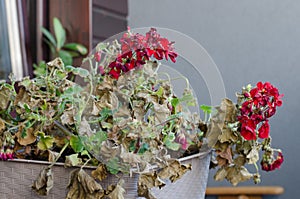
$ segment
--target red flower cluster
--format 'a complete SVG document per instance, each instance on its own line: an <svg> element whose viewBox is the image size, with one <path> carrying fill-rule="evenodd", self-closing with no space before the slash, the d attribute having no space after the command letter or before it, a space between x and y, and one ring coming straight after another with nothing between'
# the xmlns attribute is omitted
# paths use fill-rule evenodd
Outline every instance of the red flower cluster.
<svg viewBox="0 0 300 199"><path fill-rule="evenodd" d="M262 170L268 171L272 171L276 169L279 169L284 160L283 156L281 152L279 152L275 160L271 157L265 156L264 157L261 162Z"/></svg>
<svg viewBox="0 0 300 199"><path fill-rule="evenodd" d="M113 78L118 79L121 74L143 65L153 56L156 60L161 60L165 58L167 60L170 58L172 62L176 62L177 54L173 50L173 42L169 42L168 39L160 37L155 28L151 28L149 32L144 36L140 34L132 34L129 32L125 33L121 39L121 55L118 56L114 62L110 63L109 68L108 74L110 74Z"/></svg>
<svg viewBox="0 0 300 199"><path fill-rule="evenodd" d="M264 83L258 82L256 87L252 89L248 92L243 93L245 98L241 106L240 111L240 115L238 119L241 124L241 135L247 140L257 140L257 133L259 138L264 139L269 137L269 131L270 125L269 127L268 119L276 113L276 107L282 105L281 97L284 95L280 95L277 88L272 85L268 82Z"/></svg>
<svg viewBox="0 0 300 199"><path fill-rule="evenodd" d="M4 160L13 159L14 155L13 154L13 150L9 148L8 149L4 149L4 148L3 146L0 152L0 160Z"/></svg>

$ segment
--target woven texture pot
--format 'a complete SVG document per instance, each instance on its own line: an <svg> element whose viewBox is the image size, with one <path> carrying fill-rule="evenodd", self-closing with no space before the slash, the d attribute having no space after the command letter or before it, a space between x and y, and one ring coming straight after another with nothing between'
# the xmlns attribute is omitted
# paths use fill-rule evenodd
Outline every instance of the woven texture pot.
<svg viewBox="0 0 300 199"><path fill-rule="evenodd" d="M69 174L75 168L64 168L63 164L58 164L52 167L52 171L54 176L54 185L48 196L38 196L31 188L32 183L36 179L42 168L49 166L48 162L22 160L13 160L11 161L0 161L0 198L3 199L64 199L68 191L66 187L67 187L69 180ZM204 197L206 187L210 157L207 153L202 153L181 159L181 162L186 163L192 163L192 170L187 173L183 177L173 184L169 183L161 190L157 189L153 189L154 195L159 199L193 198L194 199L203 199ZM138 174L131 177L127 176L123 177L125 181L124 187L126 191L125 198L128 199L133 199L142 198L137 196L137 184ZM118 178L112 175L108 177L108 179L100 183L105 189L109 184L118 182ZM96 168L89 167L84 170L89 173Z"/></svg>

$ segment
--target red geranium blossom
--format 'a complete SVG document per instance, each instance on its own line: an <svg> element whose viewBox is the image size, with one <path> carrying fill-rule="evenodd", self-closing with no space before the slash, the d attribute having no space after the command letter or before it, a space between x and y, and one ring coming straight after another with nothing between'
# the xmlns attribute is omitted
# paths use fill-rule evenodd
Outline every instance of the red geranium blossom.
<svg viewBox="0 0 300 199"><path fill-rule="evenodd" d="M259 128L258 133L259 138L260 138L264 139L269 137L269 129L270 127L268 121L265 121L261 127Z"/></svg>
<svg viewBox="0 0 300 199"><path fill-rule="evenodd" d="M173 52L173 42L169 42L169 40L160 36L157 32L155 28L151 28L149 32L147 32L145 36L137 33L133 35L128 29L128 32L124 34L122 38L120 39L121 43L121 54L108 66L112 69L108 72L113 78L118 79L121 73L127 72L135 68L143 65L153 56L156 60L161 60L165 58L167 61L170 57L171 62L176 62L177 53ZM98 59L98 55L95 53L95 59Z"/></svg>
<svg viewBox="0 0 300 199"><path fill-rule="evenodd" d="M243 121L241 128L241 135L247 140L255 140L257 139L256 132L256 125L253 120L247 119Z"/></svg>
<svg viewBox="0 0 300 199"><path fill-rule="evenodd" d="M270 125L269 127L268 119L276 113L276 107L282 105L281 97L284 96L279 94L278 89L268 82L264 83L258 82L255 87L250 90L243 93L243 97L239 110L239 114L238 119L241 124L241 135L247 140L256 140L257 138L256 133L259 126L258 133L258 138L264 139L269 137L269 131Z"/></svg>
<svg viewBox="0 0 300 199"><path fill-rule="evenodd" d="M268 159L273 158L268 156L263 158L261 162L262 170L266 171L269 172L267 171L272 171L276 169L279 169L284 160L284 158L281 152L279 152L275 160L271 161L272 162L268 161Z"/></svg>

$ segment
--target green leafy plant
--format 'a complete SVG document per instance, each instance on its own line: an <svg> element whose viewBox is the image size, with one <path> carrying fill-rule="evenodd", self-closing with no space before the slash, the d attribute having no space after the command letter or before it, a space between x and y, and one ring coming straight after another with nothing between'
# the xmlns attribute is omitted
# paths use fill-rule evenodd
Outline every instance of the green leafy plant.
<svg viewBox="0 0 300 199"><path fill-rule="evenodd" d="M60 57L63 61L65 65L72 65L73 59L75 57L77 57L81 55L85 55L87 53L87 49L83 45L76 43L66 43L67 37L66 31L58 18L53 18L54 35L47 30L43 26L41 30L45 37L45 41L49 47L51 51L52 57Z"/></svg>

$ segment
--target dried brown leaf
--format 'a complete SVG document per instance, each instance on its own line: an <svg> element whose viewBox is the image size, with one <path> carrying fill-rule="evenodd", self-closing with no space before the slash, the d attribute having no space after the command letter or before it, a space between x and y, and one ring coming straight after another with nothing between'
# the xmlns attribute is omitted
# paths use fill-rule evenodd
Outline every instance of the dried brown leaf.
<svg viewBox="0 0 300 199"><path fill-rule="evenodd" d="M59 154L58 152L53 152L55 151L48 150L49 155L48 156L48 161L51 162L55 162Z"/></svg>
<svg viewBox="0 0 300 199"><path fill-rule="evenodd" d="M224 167L223 167L219 169L214 176L214 179L217 181L222 181L226 178L227 174L228 173Z"/></svg>
<svg viewBox="0 0 300 199"><path fill-rule="evenodd" d="M222 100L220 108L222 108L220 109L226 113L225 116L225 121L230 122L235 122L236 120L236 118L237 110L235 105L230 99L226 98Z"/></svg>
<svg viewBox="0 0 300 199"><path fill-rule="evenodd" d="M100 184L99 184L83 170L81 169L76 169L71 172L70 176L70 180L68 185L69 191L66 197L66 199L99 199L103 198L104 194L103 188L102 188Z"/></svg>
<svg viewBox="0 0 300 199"><path fill-rule="evenodd" d="M107 178L107 170L104 164L100 164L96 169L91 172L92 177L95 179L97 179L101 181Z"/></svg>
<svg viewBox="0 0 300 199"><path fill-rule="evenodd" d="M216 157L217 165L221 167L227 165L225 164L229 164L228 163L227 159L223 158L219 156Z"/></svg>
<svg viewBox="0 0 300 199"><path fill-rule="evenodd" d="M66 157L64 165L66 167L70 167L80 165L82 163L82 159L80 158L78 158L78 154L71 154L73 155L66 156Z"/></svg>
<svg viewBox="0 0 300 199"><path fill-rule="evenodd" d="M108 195L109 198L112 199L125 199L124 197L124 193L126 192L124 188L123 189L124 182L123 178L122 180L121 178L115 187Z"/></svg>
<svg viewBox="0 0 300 199"><path fill-rule="evenodd" d="M9 102L10 102L10 99L11 93L9 89L2 86L1 88L0 86L0 110L6 110Z"/></svg>
<svg viewBox="0 0 300 199"><path fill-rule="evenodd" d="M248 159L248 163L251 164L252 164L256 163L259 159L259 154L257 148L252 148L252 149L246 157Z"/></svg>
<svg viewBox="0 0 300 199"><path fill-rule="evenodd" d="M92 130L89 123L88 122L84 116L83 119L81 121L79 128L79 135L85 135L89 137L89 136L93 135L94 132Z"/></svg>
<svg viewBox="0 0 300 199"><path fill-rule="evenodd" d="M253 176L253 174L249 173L249 171L244 167L232 166L234 167L229 167L225 170L227 170L227 174L226 179L234 186L236 186L238 183L246 181L252 178Z"/></svg>
<svg viewBox="0 0 300 199"><path fill-rule="evenodd" d="M65 110L63 114L61 115L60 120L61 118L61 122L64 126L65 124L69 125L73 125L75 122L74 117L75 113L75 109L71 109L69 110Z"/></svg>
<svg viewBox="0 0 300 199"><path fill-rule="evenodd" d="M169 108L168 109L167 101L164 102L166 103L162 104L154 103L155 121L156 119L157 123L162 123L162 122L166 121L169 116L171 112Z"/></svg>
<svg viewBox="0 0 300 199"><path fill-rule="evenodd" d="M218 138L218 139L221 143L228 142L233 142L237 141L238 137L233 131L226 127L224 127L221 133Z"/></svg>
<svg viewBox="0 0 300 199"><path fill-rule="evenodd" d="M59 58L56 58L53 60L47 63L47 64L49 68L53 68L62 69L64 66L64 64L61 58L57 57Z"/></svg>
<svg viewBox="0 0 300 199"><path fill-rule="evenodd" d="M213 147L218 141L219 137L220 136L222 132L220 127L219 126L217 122L215 122L213 118L212 118L210 123L208 127L208 131L207 135L208 145L209 147Z"/></svg>
<svg viewBox="0 0 300 199"><path fill-rule="evenodd" d="M35 136L33 131L35 130L32 128L27 129L26 132L26 137L25 135L22 139L22 135L23 127L20 127L19 130L16 135L18 143L21 145L25 146L33 143L36 141L36 136Z"/></svg>
<svg viewBox="0 0 300 199"><path fill-rule="evenodd" d="M53 185L53 176L51 168L47 167L40 172L40 173L38 177L34 182L32 186L32 189L36 191L39 195L48 195L49 191L52 189Z"/></svg>
<svg viewBox="0 0 300 199"><path fill-rule="evenodd" d="M2 133L5 129L6 128L5 124L1 118L0 119L0 133Z"/></svg>
<svg viewBox="0 0 300 199"><path fill-rule="evenodd" d="M216 151L217 154L221 157L225 159L230 163L234 162L233 161L232 156L232 150L230 146L228 146L225 150L221 151Z"/></svg>
<svg viewBox="0 0 300 199"><path fill-rule="evenodd" d="M140 174L138 182L138 195L141 196L142 196L148 199L155 199L155 198L151 193L150 189L154 187L158 187L161 188L166 185L165 184L159 177L157 173L158 172L148 172L150 173L146 173Z"/></svg>
<svg viewBox="0 0 300 199"><path fill-rule="evenodd" d="M189 164L182 164L177 160L171 160L169 163L169 165L163 168L158 174L160 178L165 179L170 179L172 183L173 182L174 182L182 177L187 171L191 170L191 165Z"/></svg>

